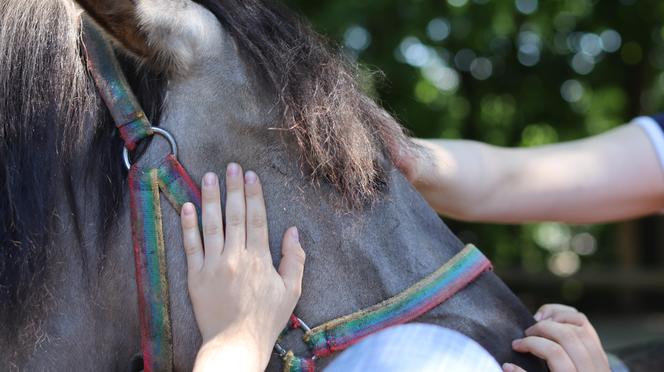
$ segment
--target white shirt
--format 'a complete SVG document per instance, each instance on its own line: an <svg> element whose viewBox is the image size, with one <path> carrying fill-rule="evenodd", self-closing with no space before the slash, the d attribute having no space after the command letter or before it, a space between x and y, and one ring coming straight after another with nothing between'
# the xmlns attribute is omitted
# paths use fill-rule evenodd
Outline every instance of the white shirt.
<svg viewBox="0 0 664 372"><path fill-rule="evenodd" d="M632 122L642 128L648 136L656 152L663 170L664 172L664 117L660 116L656 118L648 116L636 117Z"/></svg>

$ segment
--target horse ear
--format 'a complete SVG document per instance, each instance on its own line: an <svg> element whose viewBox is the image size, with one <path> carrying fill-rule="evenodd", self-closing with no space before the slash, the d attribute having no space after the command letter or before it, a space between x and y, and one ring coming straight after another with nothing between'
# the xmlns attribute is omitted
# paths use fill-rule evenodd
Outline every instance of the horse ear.
<svg viewBox="0 0 664 372"><path fill-rule="evenodd" d="M121 44L132 52L140 56L145 57L149 55L145 34L141 31L139 26L136 2L135 0L77 0L75 1L100 25L111 35L117 39Z"/></svg>

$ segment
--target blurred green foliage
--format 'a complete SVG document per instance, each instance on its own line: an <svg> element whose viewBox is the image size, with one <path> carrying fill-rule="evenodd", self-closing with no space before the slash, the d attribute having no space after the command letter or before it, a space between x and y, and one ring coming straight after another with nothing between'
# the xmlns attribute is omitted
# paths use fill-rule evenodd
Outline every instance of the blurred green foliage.
<svg viewBox="0 0 664 372"><path fill-rule="evenodd" d="M287 4L304 14L318 30L340 45L350 58L358 60L366 72L382 71L383 75L370 74L368 90L417 137L473 139L501 146L533 146L580 138L599 133L626 122L637 115L655 113L664 107L664 17L664 3L653 0L556 0L334 0L320 1L288 0ZM526 226L494 226L452 222L451 226L463 240L474 242L489 251L498 270L517 268L529 273L552 272L563 278L585 267L617 265L616 226L571 227L553 224ZM582 295L577 286L568 282L560 288L571 301Z"/></svg>

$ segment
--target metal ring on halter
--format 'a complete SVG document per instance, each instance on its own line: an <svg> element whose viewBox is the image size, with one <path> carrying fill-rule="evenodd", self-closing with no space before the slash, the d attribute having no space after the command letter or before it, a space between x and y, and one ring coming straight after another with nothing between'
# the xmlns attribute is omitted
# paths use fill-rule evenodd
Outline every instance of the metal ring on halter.
<svg viewBox="0 0 664 372"><path fill-rule="evenodd" d="M274 350L278 356L282 358L285 357L288 352L288 351L281 346L279 342L275 342ZM299 326L305 334L311 332L311 328L303 321L298 317L294 318L297 319ZM314 355L309 359L313 360L316 360L318 356ZM287 328L292 330L294 328Z"/></svg>
<svg viewBox="0 0 664 372"><path fill-rule="evenodd" d="M161 136L165 138L169 143L171 148L171 152L174 157L177 157L178 152L177 143L174 137L170 133L165 130L158 127L150 127L153 133ZM123 157L124 163L127 169L131 169L132 165L129 156L129 150L124 146L123 153Z"/></svg>

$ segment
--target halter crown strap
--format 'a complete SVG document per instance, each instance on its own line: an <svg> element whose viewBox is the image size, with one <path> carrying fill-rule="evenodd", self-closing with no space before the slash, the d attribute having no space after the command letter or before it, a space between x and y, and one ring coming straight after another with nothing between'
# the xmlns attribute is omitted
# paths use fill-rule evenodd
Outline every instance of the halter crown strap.
<svg viewBox="0 0 664 372"><path fill-rule="evenodd" d="M152 134L152 127L131 89L121 68L111 45L106 39L99 28L86 16L84 16L83 39L88 69L94 80L99 93L109 110L128 150L134 150L138 142Z"/></svg>

